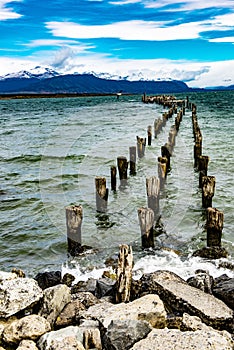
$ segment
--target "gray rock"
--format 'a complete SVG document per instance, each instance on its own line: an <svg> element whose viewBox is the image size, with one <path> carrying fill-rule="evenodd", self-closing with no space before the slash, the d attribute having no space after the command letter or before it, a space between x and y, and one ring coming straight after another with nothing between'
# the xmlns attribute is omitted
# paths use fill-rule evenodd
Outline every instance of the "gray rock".
<svg viewBox="0 0 234 350"><path fill-rule="evenodd" d="M231 330L233 323L233 312L227 305L217 298L198 289L190 286L181 278L172 272L166 271L158 271L151 274L146 274L141 277L141 288L143 293L157 293L167 305L175 311L179 311L182 313L186 312L192 315L196 315L202 319L202 321L211 326L218 329L224 329Z"/></svg>
<svg viewBox="0 0 234 350"><path fill-rule="evenodd" d="M199 289L205 292L206 293L212 294L213 284L214 286L214 280L212 276L210 276L208 271L202 271L200 270L195 272L196 275L188 279L187 282L189 285Z"/></svg>
<svg viewBox="0 0 234 350"><path fill-rule="evenodd" d="M78 300L87 308L88 308L93 305L100 303L100 300L90 292L80 292L71 295L72 300Z"/></svg>
<svg viewBox="0 0 234 350"><path fill-rule="evenodd" d="M0 306L0 317L7 318L15 314L20 311L32 306L40 300L43 296L43 292L34 279L24 278L13 278L15 279L5 280L0 283L0 297L1 301Z"/></svg>
<svg viewBox="0 0 234 350"><path fill-rule="evenodd" d="M215 280L215 285L213 289L213 294L218 298L225 302L228 306L234 310L234 278L230 278L226 275L223 275L216 279Z"/></svg>
<svg viewBox="0 0 234 350"><path fill-rule="evenodd" d="M37 347L35 342L31 340L23 340L23 342L22 340L16 350L38 350L38 347Z"/></svg>
<svg viewBox="0 0 234 350"><path fill-rule="evenodd" d="M93 294L95 294L97 281L93 278L90 278L86 281L81 281L71 287L71 292L72 294L80 292L89 292Z"/></svg>
<svg viewBox="0 0 234 350"><path fill-rule="evenodd" d="M55 322L55 326L59 328L61 327L65 327L71 325L75 325L79 319L80 313L83 310L85 310L85 307L79 300L75 299L77 300L72 301L66 305L60 314L57 318Z"/></svg>
<svg viewBox="0 0 234 350"><path fill-rule="evenodd" d="M44 318L37 315L30 315L17 320L13 321L10 325L4 328L3 335L3 339L5 343L10 344L16 344L20 342L21 340L26 339L35 340L45 333L51 330L51 328L49 322L44 319Z"/></svg>
<svg viewBox="0 0 234 350"><path fill-rule="evenodd" d="M97 298L101 298L107 296L114 296L115 292L115 289L116 281L111 279L112 278L103 277L105 278L101 278L98 280L97 281L96 287L95 294L97 297Z"/></svg>
<svg viewBox="0 0 234 350"><path fill-rule="evenodd" d="M177 350L192 350L233 350L233 343L230 335L226 332L221 333L214 331L216 330L210 331L198 330L194 332L189 331L185 332L182 332L178 330L170 329L164 328L166 329L154 329L149 333L148 337L136 343L130 350L160 350L164 349Z"/></svg>
<svg viewBox="0 0 234 350"><path fill-rule="evenodd" d="M60 284L53 287L48 288L44 290L44 296L42 308L40 310L38 314L43 317L44 317L49 321L52 326L63 309L71 300L71 295L69 287L65 285Z"/></svg>
<svg viewBox="0 0 234 350"><path fill-rule="evenodd" d="M84 350L84 348L82 344L83 342L83 332L76 326L70 326L59 330L50 332L43 335L39 340L37 344L38 348L41 350Z"/></svg>
<svg viewBox="0 0 234 350"><path fill-rule="evenodd" d="M101 303L90 307L87 311L81 314L86 318L95 318L99 320L103 325L106 329L108 327L112 320L145 320L149 322L153 327L163 328L166 324L166 313L163 302L161 300L157 295L150 294L142 297L141 298L129 303L123 303L114 305L110 303L106 302Z"/></svg>
<svg viewBox="0 0 234 350"><path fill-rule="evenodd" d="M59 271L52 271L48 272L38 273L35 277L36 282L37 281L40 288L44 290L45 289L52 287L61 283L61 272Z"/></svg>
<svg viewBox="0 0 234 350"><path fill-rule="evenodd" d="M113 320L109 325L103 339L103 345L106 350L126 350L131 348L135 343L144 338L149 334L152 329L148 322L139 320Z"/></svg>

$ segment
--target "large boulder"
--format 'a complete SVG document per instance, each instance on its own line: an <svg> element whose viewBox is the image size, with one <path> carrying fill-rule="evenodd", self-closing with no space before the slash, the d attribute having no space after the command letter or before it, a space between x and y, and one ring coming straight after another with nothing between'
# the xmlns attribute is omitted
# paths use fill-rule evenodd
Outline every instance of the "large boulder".
<svg viewBox="0 0 234 350"><path fill-rule="evenodd" d="M157 295L150 294L142 297L132 302L128 303L123 303L114 305L108 302L104 302L90 307L86 312L82 312L82 315L87 318L91 318L93 317L97 319L102 323L106 329L113 320L145 320L149 322L153 327L163 328L166 324L166 313L163 302L161 300Z"/></svg>
<svg viewBox="0 0 234 350"><path fill-rule="evenodd" d="M135 343L144 338L149 334L152 329L148 322L139 320L113 320L109 325L103 339L104 348L108 350L126 350L131 348Z"/></svg>
<svg viewBox="0 0 234 350"><path fill-rule="evenodd" d="M83 332L76 326L70 326L59 330L50 332L43 335L39 340L37 344L38 348L41 350L85 350L82 344L83 344Z"/></svg>
<svg viewBox="0 0 234 350"><path fill-rule="evenodd" d="M170 309L176 312L180 311L181 314L185 312L191 315L196 315L202 319L202 321L211 326L218 329L225 329L230 330L233 326L233 312L225 303L211 295L189 285L181 278L172 272L166 271L159 271L152 273L143 275L140 280L141 288L141 293L157 293L167 306Z"/></svg>
<svg viewBox="0 0 234 350"><path fill-rule="evenodd" d="M7 318L19 312L20 311L33 306L36 303L43 297L43 292L34 279L26 278L17 278L12 279L4 280L0 283L0 297L1 301L0 306L0 317Z"/></svg>
<svg viewBox="0 0 234 350"><path fill-rule="evenodd" d="M52 326L63 309L71 300L71 296L70 289L68 286L62 284L51 287L44 290L44 293L43 304L38 314L48 320Z"/></svg>
<svg viewBox="0 0 234 350"><path fill-rule="evenodd" d="M233 350L233 342L231 336L226 331L222 336L222 334L213 330L206 331L202 330L181 332L180 330L172 329L166 329L153 329L146 338L134 344L131 350L147 350L151 349L156 350L168 349L179 350L183 349L184 350L211 350L215 349L220 350Z"/></svg>
<svg viewBox="0 0 234 350"><path fill-rule="evenodd" d="M44 319L44 318L37 315L30 315L14 321L8 326L6 327L5 328L3 332L3 341L7 344L18 344L21 340L26 339L36 340L37 339L42 335L47 332L51 330L51 328L49 322Z"/></svg>
<svg viewBox="0 0 234 350"><path fill-rule="evenodd" d="M58 328L64 327L76 324L79 318L80 314L81 311L85 310L85 306L77 299L76 299L67 304L57 318L55 322L55 326Z"/></svg>
<svg viewBox="0 0 234 350"><path fill-rule="evenodd" d="M16 350L38 350L38 347L37 347L35 342L31 340L22 340Z"/></svg>
<svg viewBox="0 0 234 350"><path fill-rule="evenodd" d="M218 298L224 301L228 306L234 310L234 278L231 278L226 275L223 275L215 279L215 285L213 289L213 294Z"/></svg>

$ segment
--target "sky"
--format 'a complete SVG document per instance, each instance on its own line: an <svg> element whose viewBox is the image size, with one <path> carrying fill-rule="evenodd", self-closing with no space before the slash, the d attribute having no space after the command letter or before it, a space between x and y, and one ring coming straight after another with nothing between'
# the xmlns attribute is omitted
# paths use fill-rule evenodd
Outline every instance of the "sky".
<svg viewBox="0 0 234 350"><path fill-rule="evenodd" d="M234 0L65 0L0 0L0 75L30 69L36 66L49 67L60 73L104 72L132 79L141 77L148 80L165 79L173 79L185 81L189 87L227 86L234 84Z"/></svg>

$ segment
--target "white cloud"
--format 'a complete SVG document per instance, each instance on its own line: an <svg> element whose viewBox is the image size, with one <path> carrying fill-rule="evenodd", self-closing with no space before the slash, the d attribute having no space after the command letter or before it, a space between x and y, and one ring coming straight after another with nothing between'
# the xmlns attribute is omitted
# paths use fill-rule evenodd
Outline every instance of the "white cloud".
<svg viewBox="0 0 234 350"><path fill-rule="evenodd" d="M73 40L66 40L48 39L38 39L36 40L31 41L28 43L24 44L25 46L29 47L33 47L50 46L62 46L70 44L77 44L77 41Z"/></svg>
<svg viewBox="0 0 234 350"><path fill-rule="evenodd" d="M21 17L22 17L22 15L15 12L14 9L10 8L11 7L6 7L6 5L12 2L20 1L22 0L0 0L0 19L1 21L13 19L17 19Z"/></svg>
<svg viewBox="0 0 234 350"><path fill-rule="evenodd" d="M108 38L118 38L122 40L138 40L159 41L172 40L195 39L200 37L200 33L208 31L222 31L229 30L233 27L234 19L234 14L229 14L227 15L217 16L209 21L201 21L172 25L169 21L162 22L137 20L133 20L101 25L83 25L71 22L47 22L46 26L52 33L55 37L63 37L75 39Z"/></svg>
<svg viewBox="0 0 234 350"><path fill-rule="evenodd" d="M230 37L224 37L211 39L208 41L213 42L214 42L218 43L216 42L223 43L234 43L234 36Z"/></svg>

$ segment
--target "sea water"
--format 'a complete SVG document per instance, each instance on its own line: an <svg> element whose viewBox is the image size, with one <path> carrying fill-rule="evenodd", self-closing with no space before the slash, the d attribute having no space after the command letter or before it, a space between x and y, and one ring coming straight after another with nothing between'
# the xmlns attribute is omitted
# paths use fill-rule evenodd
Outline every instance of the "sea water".
<svg viewBox="0 0 234 350"><path fill-rule="evenodd" d="M107 259L117 257L120 243L132 245L134 257L134 275L136 279L144 272L150 272L160 269L165 269L173 271L185 278L192 276L197 268L209 270L212 275L217 276L225 272L233 277L233 271L220 267L220 260L207 260L192 257L193 251L206 245L206 232L205 228L206 216L201 204L201 191L198 187L198 174L194 168L193 151L194 142L192 128L191 111L187 110L182 121L171 161L171 170L167 177L165 187L160 196L160 229L155 240L155 249L142 250L140 229L137 212L138 208L147 206L145 179L150 176L157 176L157 159L161 154L161 146L166 144L170 128L174 121L175 115L169 120L157 139L152 138L152 145L146 147L145 157L137 160L137 175L129 176L126 188L119 188L119 181L115 194L110 190L110 167L116 164L117 156L129 157L129 146L136 146L136 136L147 137L147 126L153 124L155 119L161 117L164 111L163 107L155 104L143 104L139 95L134 96L122 96L118 99L114 96L67 98L16 99L0 100L0 254L0 269L10 271L14 266L23 269L29 276L33 276L38 272L53 270L72 271L78 280L101 276ZM233 173L234 169L233 152L234 120L233 104L234 92L204 92L175 95L178 98L189 99L197 105L197 115L203 138L203 154L209 156L208 175L216 176L216 187L212 206L224 212L224 225L222 239L222 244L228 251L230 255L225 261L233 263L234 256L233 215L234 208L233 193ZM72 258L67 255L67 247L65 207L71 204L79 204L83 206L82 243L93 248L78 257ZM108 211L104 222L97 214L95 198L95 176L105 176L109 188Z"/></svg>

